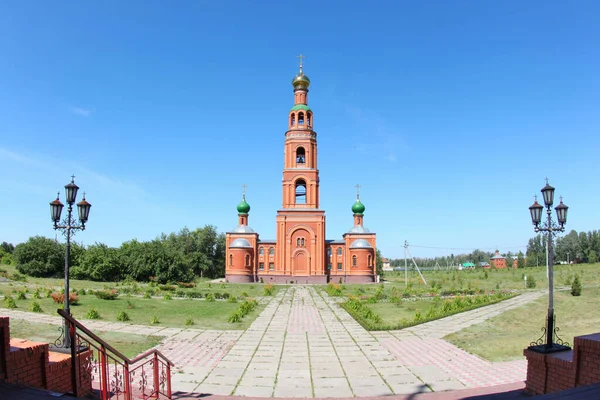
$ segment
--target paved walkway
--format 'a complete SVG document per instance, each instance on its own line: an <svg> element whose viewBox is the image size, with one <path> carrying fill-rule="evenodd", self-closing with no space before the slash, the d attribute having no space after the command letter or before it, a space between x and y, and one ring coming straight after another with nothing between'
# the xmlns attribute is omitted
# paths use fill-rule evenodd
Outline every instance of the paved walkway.
<svg viewBox="0 0 600 400"><path fill-rule="evenodd" d="M528 292L510 300L399 331L379 332L368 332L336 304L336 300L310 286L295 286L278 293L246 331L213 331L141 326L101 321L86 321L85 325L94 330L117 331L167 336L158 348L176 364L176 372L172 378L172 390L190 393L260 397L369 397L486 387L524 381L527 361L521 360L504 363L491 363L464 351L441 339L444 336L531 301L541 296L544 292ZM0 313L9 317L56 324L61 324L61 318L3 309Z"/></svg>

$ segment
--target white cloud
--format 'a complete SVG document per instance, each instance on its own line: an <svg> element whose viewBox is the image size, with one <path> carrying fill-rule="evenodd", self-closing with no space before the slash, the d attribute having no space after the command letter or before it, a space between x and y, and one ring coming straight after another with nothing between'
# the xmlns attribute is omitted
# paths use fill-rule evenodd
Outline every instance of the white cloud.
<svg viewBox="0 0 600 400"><path fill-rule="evenodd" d="M78 107L71 107L71 112L74 114L85 117L90 117L92 113L92 110L86 108Z"/></svg>

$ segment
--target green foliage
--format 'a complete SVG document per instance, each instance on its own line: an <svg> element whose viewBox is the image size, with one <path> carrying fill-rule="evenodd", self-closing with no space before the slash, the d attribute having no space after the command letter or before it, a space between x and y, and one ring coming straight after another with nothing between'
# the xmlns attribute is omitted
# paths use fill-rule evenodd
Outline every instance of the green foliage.
<svg viewBox="0 0 600 400"><path fill-rule="evenodd" d="M195 324L193 319L191 317L187 317L189 318L186 318L185 323L186 326L190 326Z"/></svg>
<svg viewBox="0 0 600 400"><path fill-rule="evenodd" d="M215 300L215 295L212 293L208 293L206 296L205 300L208 302L214 302Z"/></svg>
<svg viewBox="0 0 600 400"><path fill-rule="evenodd" d="M157 316L153 316L152 321L151 319L151 324L159 324L160 322L158 317Z"/></svg>
<svg viewBox="0 0 600 400"><path fill-rule="evenodd" d="M39 302L35 301L33 301L30 307L30 311L39 313L43 311L41 307Z"/></svg>
<svg viewBox="0 0 600 400"><path fill-rule="evenodd" d="M242 321L242 318L255 309L258 305L257 301L252 299L253 300L245 300L240 306L227 320L231 323L238 323Z"/></svg>
<svg viewBox="0 0 600 400"><path fill-rule="evenodd" d="M579 276L579 275L576 274L571 285L571 292L572 296L581 296L582 288L581 282Z"/></svg>
<svg viewBox="0 0 600 400"><path fill-rule="evenodd" d="M40 290L38 287L34 292L32 296L34 300L35 299L39 299L41 298L40 294Z"/></svg>
<svg viewBox="0 0 600 400"><path fill-rule="evenodd" d="M378 247L376 250L376 269L375 273L381 277L385 276L384 275L383 266L383 256Z"/></svg>
<svg viewBox="0 0 600 400"><path fill-rule="evenodd" d="M15 248L13 256L17 266L17 270L21 273L36 277L42 277L59 276L63 270L65 253L63 246L54 240L40 236L34 236L24 243L18 244Z"/></svg>
<svg viewBox="0 0 600 400"><path fill-rule="evenodd" d="M96 297L103 300L114 300L118 298L119 294L117 290L113 289L114 290L99 290L95 292Z"/></svg>
<svg viewBox="0 0 600 400"><path fill-rule="evenodd" d="M227 300L230 303L237 303L237 298L234 296L229 296Z"/></svg>
<svg viewBox="0 0 600 400"><path fill-rule="evenodd" d="M9 296L5 296L4 303L4 307L10 309L18 308L17 307L16 303L13 297Z"/></svg>
<svg viewBox="0 0 600 400"><path fill-rule="evenodd" d="M130 319L129 315L124 311L120 311L117 316L117 320L123 322L129 321Z"/></svg>
<svg viewBox="0 0 600 400"><path fill-rule="evenodd" d="M326 292L329 296L338 297L343 295L343 293L340 285L339 284L335 284L330 282L326 288L325 290Z"/></svg>
<svg viewBox="0 0 600 400"><path fill-rule="evenodd" d="M21 291L17 292L17 294L16 299L19 300L26 300L26 296L25 292Z"/></svg>
<svg viewBox="0 0 600 400"><path fill-rule="evenodd" d="M88 319L100 319L101 317L97 309L93 308L90 308L86 313L85 318Z"/></svg>
<svg viewBox="0 0 600 400"><path fill-rule="evenodd" d="M526 280L526 287L529 288L535 288L537 284L535 278L532 276L534 275L527 275Z"/></svg>
<svg viewBox="0 0 600 400"><path fill-rule="evenodd" d="M171 295L167 293L167 295L166 293L163 297L163 300L172 300L172 296Z"/></svg>
<svg viewBox="0 0 600 400"><path fill-rule="evenodd" d="M266 296L273 296L275 290L273 285L272 284L268 284L264 286L263 291L263 295Z"/></svg>
<svg viewBox="0 0 600 400"><path fill-rule="evenodd" d="M144 299L151 299L151 294L149 292L145 292L143 296Z"/></svg>

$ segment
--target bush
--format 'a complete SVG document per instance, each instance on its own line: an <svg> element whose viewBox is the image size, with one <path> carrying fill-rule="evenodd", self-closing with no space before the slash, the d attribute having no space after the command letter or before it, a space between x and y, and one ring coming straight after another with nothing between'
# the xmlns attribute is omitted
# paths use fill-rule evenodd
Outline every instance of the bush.
<svg viewBox="0 0 600 400"><path fill-rule="evenodd" d="M188 317L185 321L185 325L188 326L194 325L194 320L192 318Z"/></svg>
<svg viewBox="0 0 600 400"><path fill-rule="evenodd" d="M39 303L40 302L35 301L31 304L30 309L33 312L43 312L43 311Z"/></svg>
<svg viewBox="0 0 600 400"><path fill-rule="evenodd" d="M196 287L196 284L192 282L188 283L184 282L177 282L177 285L181 288L192 288Z"/></svg>
<svg viewBox="0 0 600 400"><path fill-rule="evenodd" d="M572 296L580 296L582 291L582 287L579 276L576 274L571 285L571 292Z"/></svg>
<svg viewBox="0 0 600 400"><path fill-rule="evenodd" d="M150 293L149 292L145 292L143 296L144 299L150 299L151 297Z"/></svg>
<svg viewBox="0 0 600 400"><path fill-rule="evenodd" d="M115 300L119 295L118 290L117 292L114 288L113 290L99 290L95 292L96 297L103 300Z"/></svg>
<svg viewBox="0 0 600 400"><path fill-rule="evenodd" d="M40 296L39 289L38 290L37 288L33 294L33 299L40 299Z"/></svg>
<svg viewBox="0 0 600 400"><path fill-rule="evenodd" d="M167 293L167 295L166 293L163 297L163 300L172 300L172 296L171 295Z"/></svg>
<svg viewBox="0 0 600 400"><path fill-rule="evenodd" d="M264 286L263 291L263 295L266 296L273 296L274 292L274 287L272 284L268 284Z"/></svg>
<svg viewBox="0 0 600 400"><path fill-rule="evenodd" d="M240 323L242 319L242 316L241 316L239 311L237 311L231 315L228 320L228 322L233 323Z"/></svg>
<svg viewBox="0 0 600 400"><path fill-rule="evenodd" d="M130 317L128 315L125 311L120 311L117 316L117 320L123 322L130 321Z"/></svg>
<svg viewBox="0 0 600 400"><path fill-rule="evenodd" d="M26 300L26 296L25 292L21 291L19 292L18 292L16 297L18 301L19 300Z"/></svg>
<svg viewBox="0 0 600 400"><path fill-rule="evenodd" d="M325 290L328 295L334 297L338 297L343 295L341 287L339 284L334 284L330 282Z"/></svg>
<svg viewBox="0 0 600 400"><path fill-rule="evenodd" d="M535 288L536 286L536 282L533 276L532 275L528 275L526 278L526 287L529 288Z"/></svg>
<svg viewBox="0 0 600 400"><path fill-rule="evenodd" d="M208 302L213 302L215 301L215 297L214 294L210 293L209 292L206 296L205 300Z"/></svg>
<svg viewBox="0 0 600 400"><path fill-rule="evenodd" d="M64 265L64 246L52 239L40 236L33 236L27 241L16 246L13 254L19 273L37 277L49 277L54 275L58 276L63 269Z"/></svg>
<svg viewBox="0 0 600 400"><path fill-rule="evenodd" d="M157 316L153 316L152 321L151 319L151 324L159 324L160 322L158 317Z"/></svg>
<svg viewBox="0 0 600 400"><path fill-rule="evenodd" d="M56 304L63 304L64 302L64 293L52 292L50 296ZM70 293L69 296L69 303L72 305L76 305L78 304L79 296L78 296L74 293Z"/></svg>
<svg viewBox="0 0 600 400"><path fill-rule="evenodd" d="M237 303L237 298L234 296L230 296L227 300L227 302L232 303Z"/></svg>
<svg viewBox="0 0 600 400"><path fill-rule="evenodd" d="M11 309L17 308L17 306L15 300L10 296L5 296L4 305L6 308Z"/></svg>
<svg viewBox="0 0 600 400"><path fill-rule="evenodd" d="M101 317L98 311L94 308L92 308L86 312L85 318L88 319L100 319Z"/></svg>

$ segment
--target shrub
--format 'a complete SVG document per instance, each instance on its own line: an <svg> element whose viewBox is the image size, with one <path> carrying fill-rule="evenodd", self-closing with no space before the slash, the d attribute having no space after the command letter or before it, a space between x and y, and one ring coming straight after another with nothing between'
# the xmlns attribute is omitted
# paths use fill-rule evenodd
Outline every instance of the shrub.
<svg viewBox="0 0 600 400"><path fill-rule="evenodd" d="M214 294L210 293L209 292L206 296L205 300L208 302L213 302L215 301L215 297Z"/></svg>
<svg viewBox="0 0 600 400"><path fill-rule="evenodd" d="M11 309L17 308L15 300L10 296L5 296L4 305L6 308Z"/></svg>
<svg viewBox="0 0 600 400"><path fill-rule="evenodd" d="M529 288L535 288L536 286L536 282L533 276L532 275L528 275L526 278L526 287Z"/></svg>
<svg viewBox="0 0 600 400"><path fill-rule="evenodd" d="M33 299L40 299L40 296L39 289L38 290L37 288L33 294Z"/></svg>
<svg viewBox="0 0 600 400"><path fill-rule="evenodd" d="M86 319L99 319L101 318L99 313L95 308L91 308L93 309L88 310L85 315Z"/></svg>
<svg viewBox="0 0 600 400"><path fill-rule="evenodd" d="M35 301L31 304L30 309L33 312L43 312L43 311L39 303L40 302Z"/></svg>
<svg viewBox="0 0 600 400"><path fill-rule="evenodd" d="M181 288L192 288L196 287L196 284L192 282L191 283L181 282L177 282L177 285Z"/></svg>
<svg viewBox="0 0 600 400"><path fill-rule="evenodd" d="M127 300L127 304L128 304L127 308L130 309L136 308L135 307L135 303L134 303L129 300Z"/></svg>
<svg viewBox="0 0 600 400"><path fill-rule="evenodd" d="M163 297L164 300L172 300L172 296L171 295L167 293L167 295L166 293Z"/></svg>
<svg viewBox="0 0 600 400"><path fill-rule="evenodd" d="M260 279L260 283L264 283L264 281L262 277Z"/></svg>
<svg viewBox="0 0 600 400"><path fill-rule="evenodd" d="M144 299L151 299L151 296L149 292L145 292L143 296Z"/></svg>
<svg viewBox="0 0 600 400"><path fill-rule="evenodd" d="M242 316L241 316L239 311L237 311L231 315L230 316L228 320L228 322L233 323L240 323L242 319Z"/></svg>
<svg viewBox="0 0 600 400"><path fill-rule="evenodd" d="M234 296L230 296L227 300L227 302L232 303L237 303L237 298Z"/></svg>
<svg viewBox="0 0 600 400"><path fill-rule="evenodd" d="M579 276L576 274L572 282L571 287L571 292L572 296L580 296L582 291L582 287Z"/></svg>
<svg viewBox="0 0 600 400"><path fill-rule="evenodd" d="M414 320L415 322L419 322L423 320L423 318L420 311L418 309L415 314Z"/></svg>
<svg viewBox="0 0 600 400"><path fill-rule="evenodd" d="M63 304L64 302L64 293L53 292L50 296L56 304ZM69 296L69 303L72 305L76 305L78 304L79 296L78 296L74 293L70 293Z"/></svg>
<svg viewBox="0 0 600 400"><path fill-rule="evenodd" d="M175 291L177 288L177 286L173 285L159 285L159 288L164 291Z"/></svg>
<svg viewBox="0 0 600 400"><path fill-rule="evenodd" d="M114 290L99 290L95 292L96 297L103 300L115 300L118 296L119 294L117 290L113 289Z"/></svg>
<svg viewBox="0 0 600 400"><path fill-rule="evenodd" d="M335 284L330 282L325 290L329 296L333 296L338 297L343 295L341 287L339 284Z"/></svg>
<svg viewBox="0 0 600 400"><path fill-rule="evenodd" d="M268 284L264 286L263 291L263 295L266 296L273 296L274 292L274 287L272 284Z"/></svg>
<svg viewBox="0 0 600 400"><path fill-rule="evenodd" d="M151 324L159 324L160 322L158 317L157 316L153 316L152 321L151 319Z"/></svg>
<svg viewBox="0 0 600 400"><path fill-rule="evenodd" d="M120 311L117 316L117 320L123 322L130 321L130 317L128 315L125 311Z"/></svg>
<svg viewBox="0 0 600 400"><path fill-rule="evenodd" d="M249 296L247 292L242 292L241 295L243 297L248 297Z"/></svg>
<svg viewBox="0 0 600 400"><path fill-rule="evenodd" d="M51 298L53 291L51 289L47 289L45 292L46 296L46 298Z"/></svg>
<svg viewBox="0 0 600 400"><path fill-rule="evenodd" d="M194 325L194 320L192 318L188 317L185 321L185 325L188 326Z"/></svg>
<svg viewBox="0 0 600 400"><path fill-rule="evenodd" d="M21 291L19 292L18 292L16 297L18 301L19 300L26 300L26 296L25 292Z"/></svg>

